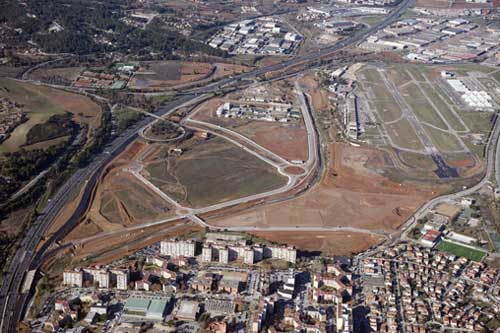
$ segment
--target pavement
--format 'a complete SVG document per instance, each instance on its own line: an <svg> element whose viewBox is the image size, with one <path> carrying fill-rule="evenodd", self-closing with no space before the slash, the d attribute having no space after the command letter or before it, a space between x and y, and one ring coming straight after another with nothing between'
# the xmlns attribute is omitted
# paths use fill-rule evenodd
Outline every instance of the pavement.
<svg viewBox="0 0 500 333"><path fill-rule="evenodd" d="M54 244L75 227L79 222L82 215L86 210L92 195L92 191L105 167L132 142L137 139L139 130L148 124L150 120L146 119L126 130L105 147L103 152L99 154L85 167L76 171L68 181L64 183L45 208L29 228L4 277L0 292L0 332L16 332L16 323L23 319L29 303L33 295L33 290L28 293L21 293L21 287L26 273L30 270L39 268L45 255L50 248ZM324 49L295 57L284 62L227 78L187 92L182 97L159 108L155 114L161 116L168 112L172 109L193 100L201 95L219 91L226 88L237 87L246 80L255 78L266 73L281 70L293 65L318 59L362 41L368 36L379 30L384 28L396 20L413 4L415 0L403 0L383 21L369 28ZM38 245L59 213L72 197L79 193L83 185L82 199L69 220L37 250Z"/></svg>

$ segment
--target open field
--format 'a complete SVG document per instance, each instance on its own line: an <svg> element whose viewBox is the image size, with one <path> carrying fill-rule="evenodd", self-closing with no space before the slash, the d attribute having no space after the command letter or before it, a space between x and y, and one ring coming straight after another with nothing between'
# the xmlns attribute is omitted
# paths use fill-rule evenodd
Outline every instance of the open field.
<svg viewBox="0 0 500 333"><path fill-rule="evenodd" d="M438 108L441 114L451 126L453 130L458 131L465 131L466 129L462 123L457 117L456 113L452 112L451 108L456 109L454 106L449 106L449 102L443 97L442 93L438 92L440 91L427 83L422 83L421 88L432 101L434 105Z"/></svg>
<svg viewBox="0 0 500 333"><path fill-rule="evenodd" d="M301 251L320 252L323 256L344 255L350 255L361 252L381 242L383 239L373 235L361 233L335 232L311 232L297 231L285 232L279 231L267 232L263 231L261 232L252 232L252 234L270 241L295 246Z"/></svg>
<svg viewBox="0 0 500 333"><path fill-rule="evenodd" d="M445 9L451 8L455 9L470 8L488 8L492 6L498 6L498 0L494 0L491 2L486 3L482 3L466 2L466 0L458 0L454 1L450 7L450 2L447 0L417 0L416 6L420 7L435 8L447 8Z"/></svg>
<svg viewBox="0 0 500 333"><path fill-rule="evenodd" d="M402 88L401 92L406 101L421 122L425 122L433 125L442 129L447 129L446 125L427 100L417 85L413 83L411 83Z"/></svg>
<svg viewBox="0 0 500 333"><path fill-rule="evenodd" d="M469 247L462 246L458 244L446 241L441 241L437 247L441 251L447 252L461 257L465 257L476 262L481 260L486 254L486 252L469 248Z"/></svg>
<svg viewBox="0 0 500 333"><path fill-rule="evenodd" d="M214 64L198 62L164 61L160 62L145 62L141 64L141 67L129 83L129 87L133 89L162 88L174 87L196 82L206 79L214 79L248 70L248 67L237 65L220 63Z"/></svg>
<svg viewBox="0 0 500 333"><path fill-rule="evenodd" d="M52 78L61 78L62 80L66 80L70 83L76 80L76 79L85 68L83 67L64 67L60 68L45 69L45 68L38 69L30 73L30 79L32 80L44 82Z"/></svg>
<svg viewBox="0 0 500 333"><path fill-rule="evenodd" d="M424 124L423 126L433 141L435 145L441 152L456 151L462 150L463 148L459 140L456 136L445 131L440 130Z"/></svg>
<svg viewBox="0 0 500 333"><path fill-rule="evenodd" d="M5 97L19 104L23 105L23 109L27 114L30 119L19 126L12 132L10 137L0 145L0 153L16 151L25 144L27 134L32 127L46 121L53 115L58 114L62 114L67 111L73 114L73 118L76 122L87 125L91 128L97 128L100 124L101 107L87 97L58 90L51 88L26 83L22 83L7 79L0 79L0 96Z"/></svg>
<svg viewBox="0 0 500 333"><path fill-rule="evenodd" d="M387 125L386 124L386 129L391 138L395 145L405 148L412 149L420 150L424 148L419 138L409 123L406 119L402 119L398 121Z"/></svg>
<svg viewBox="0 0 500 333"><path fill-rule="evenodd" d="M183 205L198 208L255 194L268 191L286 185L286 179L278 174L274 168L265 162L220 138L215 138L208 140L194 139L182 142L177 146L185 151L181 156L168 158L148 163L146 170L146 176L167 194L177 200Z"/></svg>
<svg viewBox="0 0 500 333"><path fill-rule="evenodd" d="M367 90L367 94L369 97L372 104L376 107L379 114L383 121L388 122L394 121L400 118L402 114L399 107L391 94L387 92L387 91L383 85L372 83L366 83ZM374 75L380 75L376 71ZM378 79L381 80L381 78Z"/></svg>
<svg viewBox="0 0 500 333"><path fill-rule="evenodd" d="M459 170L460 176L465 177L470 177L479 174L484 170L485 162L480 160L472 151L468 153L462 153L444 154L444 158L447 164L451 167L457 168Z"/></svg>
<svg viewBox="0 0 500 333"><path fill-rule="evenodd" d="M286 202L273 204L265 207L257 208L252 211L225 218L217 219L208 222L219 227L230 226L257 226L261 227L290 226L352 227L367 230L383 230L387 232L392 232L422 203L432 197L431 190L422 186L418 187L411 184L398 184L380 175L378 171L388 167L385 154L378 150L367 148L357 148L347 145L335 144L331 146L330 159L325 175L319 184L306 194Z"/></svg>
<svg viewBox="0 0 500 333"><path fill-rule="evenodd" d="M155 220L169 216L171 216L171 207L162 199L152 192L130 174L117 169L109 172L103 180L101 184L100 191L96 197L96 202L99 206L99 212L105 219L111 223L124 226L137 224ZM101 225L104 230L107 226ZM98 218L95 222L99 224Z"/></svg>
<svg viewBox="0 0 500 333"><path fill-rule="evenodd" d="M153 192L128 172L123 170L130 161L138 156L147 145L141 142L137 142L133 144L115 160L98 184L96 192L91 206L87 215L87 218L101 229L105 231L116 230L125 227L152 221L173 216L174 212L170 204Z"/></svg>
<svg viewBox="0 0 500 333"><path fill-rule="evenodd" d="M371 139L382 147L390 146L397 154L395 155L408 170L412 170L421 177L423 173L419 167L429 170L433 162L428 158L418 158L413 154L427 154L431 151L438 151L446 156L445 161L458 165L457 172L461 175L474 176L482 172L482 164L478 163L482 156L484 146L481 142L481 138L488 134L492 126L491 113L476 111L465 111L454 99L441 76L441 71L445 70L453 72L459 76L467 76L472 72L488 75L493 70L479 66L430 66L410 64L395 64L386 66L368 65L357 72L357 78L361 88L358 93L363 105L367 105L381 123L379 127L381 134L373 131ZM467 158L458 155L455 160L451 154L466 154ZM441 177L439 173L427 175L433 177ZM470 150L477 158L467 154Z"/></svg>

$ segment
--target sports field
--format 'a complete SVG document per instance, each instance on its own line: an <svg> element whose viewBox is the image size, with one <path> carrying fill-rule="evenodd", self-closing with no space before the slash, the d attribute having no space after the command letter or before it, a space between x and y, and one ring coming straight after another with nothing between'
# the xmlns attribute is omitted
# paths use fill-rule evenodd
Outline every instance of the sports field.
<svg viewBox="0 0 500 333"><path fill-rule="evenodd" d="M465 257L469 259L477 262L481 260L486 254L486 252L459 245L459 244L454 243L447 241L441 241L438 246L438 250L450 253L461 257Z"/></svg>

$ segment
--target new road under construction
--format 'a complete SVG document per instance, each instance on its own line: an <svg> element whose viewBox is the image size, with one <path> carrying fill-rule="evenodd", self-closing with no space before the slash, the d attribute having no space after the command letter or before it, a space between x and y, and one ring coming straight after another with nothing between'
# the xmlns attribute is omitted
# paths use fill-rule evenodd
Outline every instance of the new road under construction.
<svg viewBox="0 0 500 333"><path fill-rule="evenodd" d="M71 178L61 187L28 230L18 250L10 263L10 267L3 280L0 295L0 332L15 332L17 324L24 316L34 292L34 285L39 276L37 272L56 243L76 227L87 210L93 195L93 191L101 174L112 161L131 143L138 138L138 133L151 122L151 118L146 118L124 132L106 146L103 152L97 155L88 166L75 172ZM161 106L154 114L160 117L166 117L180 107L191 104L220 92L245 88L252 84L254 79L265 74L277 72L279 76L288 76L287 70L299 65L317 64L318 60L334 57L336 52L362 41L368 36L387 26L396 20L413 4L413 0L403 0L383 21L371 27L320 51L293 57L289 60L273 65L262 67L253 71L237 75L185 92L178 98ZM288 180L286 185L279 189L234 201L197 209L179 207L179 212L186 211L180 217L186 217L198 224L209 227L198 215L221 209L226 207L254 201L262 201L271 196L289 191L301 182L300 177L309 181L308 188L315 178L307 177L312 174L318 175L321 165L318 140L307 98L301 91L300 86L296 86L308 135L309 159L300 167L304 169L304 175L288 174L286 171L287 163L274 165ZM226 140L230 140L244 150L252 154L256 151L265 151L262 147L225 130L188 119L182 124L187 127L202 128L206 131L212 131L217 135L224 135ZM70 218L40 246L38 246L63 208L72 197L81 192L81 198ZM274 156L264 156L259 153L257 157L269 163ZM494 146L498 137L497 130L491 137Z"/></svg>

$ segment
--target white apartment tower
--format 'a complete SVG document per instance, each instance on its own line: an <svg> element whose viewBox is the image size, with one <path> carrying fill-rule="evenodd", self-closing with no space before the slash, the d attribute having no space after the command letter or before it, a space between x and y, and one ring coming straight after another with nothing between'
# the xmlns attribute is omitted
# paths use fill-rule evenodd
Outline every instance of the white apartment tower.
<svg viewBox="0 0 500 333"><path fill-rule="evenodd" d="M255 262L254 249L252 248L245 248L243 259L243 262L248 265L253 265Z"/></svg>
<svg viewBox="0 0 500 333"><path fill-rule="evenodd" d="M229 251L228 247L222 247L224 248L220 248L218 252L219 252L219 262L225 264L229 263Z"/></svg>
<svg viewBox="0 0 500 333"><path fill-rule="evenodd" d="M129 278L129 274L127 270L111 270L111 274L112 280L116 287L116 289L123 290L127 290L128 288Z"/></svg>
<svg viewBox="0 0 500 333"><path fill-rule="evenodd" d="M94 277L94 282L97 282L99 286L99 288L109 288L110 286L110 275L109 271L105 270L100 270L94 274L93 279Z"/></svg>
<svg viewBox="0 0 500 333"><path fill-rule="evenodd" d="M160 247L160 253L163 255L168 255L174 257L184 256L187 257L195 257L195 251L196 245L195 241L166 240L161 242Z"/></svg>
<svg viewBox="0 0 500 333"><path fill-rule="evenodd" d="M75 270L71 271L64 271L63 274L63 284L68 286L75 287L82 287L83 285L83 272L80 270Z"/></svg>
<svg viewBox="0 0 500 333"><path fill-rule="evenodd" d="M210 245L204 245L202 249L202 253L201 260L203 262L211 262L213 257L212 250L212 246Z"/></svg>
<svg viewBox="0 0 500 333"><path fill-rule="evenodd" d="M296 263L296 249L292 247L278 246L269 246L271 247L266 247L264 251L264 257L283 260L292 263Z"/></svg>

